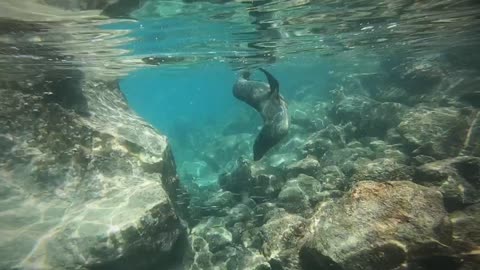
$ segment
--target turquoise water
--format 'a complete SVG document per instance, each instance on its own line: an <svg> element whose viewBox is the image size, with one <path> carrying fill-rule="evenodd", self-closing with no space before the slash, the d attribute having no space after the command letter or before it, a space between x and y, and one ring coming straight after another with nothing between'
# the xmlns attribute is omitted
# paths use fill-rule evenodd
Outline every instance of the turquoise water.
<svg viewBox="0 0 480 270"><path fill-rule="evenodd" d="M221 133L225 126L230 122L246 112L246 107L233 97L232 90L237 74L227 63L209 63L195 65L184 70L180 71L162 67L156 67L138 71L121 80L120 85L133 109L163 133L167 135L172 142L173 150L179 164L192 159L184 156L184 152L189 146L183 145L180 141L190 134L197 136L213 136ZM306 57L298 63L279 63L268 69L281 79L281 93L290 101L294 102L299 88L307 88L320 98L327 95L326 83L329 83L328 63L308 63L309 59ZM256 115L248 114L252 119L252 127L255 128L261 125L261 118ZM262 74L256 73L255 78L259 80L266 81ZM198 130L208 131L208 134L198 134ZM252 131L251 127L245 131Z"/></svg>
<svg viewBox="0 0 480 270"><path fill-rule="evenodd" d="M480 268L480 2L475 0L442 1L290 0L111 0L8 0L0 1L0 269L197 270L476 270Z"/></svg>
<svg viewBox="0 0 480 270"><path fill-rule="evenodd" d="M122 47L128 49L132 55L159 56L192 58L193 63L169 62L156 67L142 69L131 73L120 81L120 85L132 108L169 138L178 164L198 161L201 157L187 151L192 147L186 140L191 137L200 141L207 140L209 136L221 135L225 127L231 122L247 112L245 105L238 102L232 95L232 87L238 75L238 67L222 57L232 56L231 48L249 42L250 38L241 41L236 37L237 33L249 28L248 21L231 25L227 22L217 21L191 22L200 19L193 17L189 19L161 19L155 20L148 18L134 22L110 25L106 28L129 29L135 40ZM319 58L313 52L290 56L265 65L281 82L281 93L288 100L293 102L307 90L319 98L328 96L328 84L332 84L335 79L331 77L333 72L330 60ZM251 132L262 124L260 116L253 114L248 114L252 121L251 126L246 132ZM256 72L253 78L257 80L266 81L262 73ZM244 53L256 54L255 50L250 49ZM180 176L185 176L183 170L179 170ZM201 59L206 55L211 57L208 59Z"/></svg>

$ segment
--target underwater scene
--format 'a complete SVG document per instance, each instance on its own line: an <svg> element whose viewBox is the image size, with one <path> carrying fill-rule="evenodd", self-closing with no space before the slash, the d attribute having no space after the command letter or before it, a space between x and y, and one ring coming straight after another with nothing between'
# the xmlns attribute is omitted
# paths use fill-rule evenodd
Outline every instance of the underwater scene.
<svg viewBox="0 0 480 270"><path fill-rule="evenodd" d="M88 270L480 270L480 1L474 0L11 0L1 0L0 5L0 270L74 269Z"/></svg>

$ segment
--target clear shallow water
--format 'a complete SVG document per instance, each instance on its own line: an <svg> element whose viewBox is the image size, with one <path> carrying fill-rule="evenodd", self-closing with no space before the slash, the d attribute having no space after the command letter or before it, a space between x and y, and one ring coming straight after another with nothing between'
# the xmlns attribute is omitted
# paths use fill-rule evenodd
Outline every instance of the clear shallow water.
<svg viewBox="0 0 480 270"><path fill-rule="evenodd" d="M282 233L265 225L268 217L289 217L277 222L296 228L307 228L298 217L309 219L318 203L341 198L351 184L369 177L375 181L394 180L409 180L435 186L424 179L413 179L413 171L423 164L455 157L478 156L478 96L469 94L478 92L480 32L480 4L476 1L257 1L140 1L135 5L106 6L104 1L9 1L0 2L0 78L15 87L44 79L53 81L65 75L64 69L81 69L90 78L117 79L130 107L169 139L182 182L190 193L191 230L199 234L205 232L228 242L226 246L239 250L246 247L270 260L264 246L254 247L257 240L248 236L259 229L273 241L286 245L272 248L277 253L292 248L276 237ZM232 96L232 88L240 69L253 69L264 67L279 80L281 93L288 102L292 124L290 136L260 162L249 166L257 175L250 175L248 185L259 184L261 191L228 186L228 179L252 158L252 145L262 123L258 114ZM469 192L458 196L441 191L455 203L445 202L450 212L475 203L477 189L466 183L478 178L469 160L447 169L466 169L450 177L463 180L454 186ZM342 181L334 191L314 195L304 208L302 196L291 205L283 200L299 189L304 195L318 188L307 178L293 178L297 170L310 172L296 161L306 160L319 166L312 175L325 186L335 185L328 181ZM230 225L245 217L250 209L254 218L243 224L253 231L241 236L241 241L231 239L239 228ZM207 241L217 251L218 261L235 256L214 238ZM455 253L447 262L457 258L468 259L479 247L467 241L472 250ZM423 193L414 196L433 198L424 205L418 200L420 210L439 201L433 194ZM474 223L466 213L453 213L452 220ZM274 204L282 205L288 212L268 212ZM308 260L301 270L315 269L316 263ZM409 220L410 216L394 215L393 222ZM439 268L426 266L430 261L412 269L431 270ZM253 79L266 81L262 73L254 71ZM334 237L344 234L334 232L330 237L339 243L348 242ZM57 71L45 76L39 71L52 68ZM398 193L407 199L410 194L399 187ZM267 261L273 270L283 263ZM260 186L266 178L274 186ZM379 197L390 199L392 193L387 192ZM430 260L442 262L443 254ZM343 222L330 227L343 228ZM207 228L220 228L211 233ZM373 187L381 192L384 187ZM250 257L240 253L239 258Z"/></svg>
<svg viewBox="0 0 480 270"><path fill-rule="evenodd" d="M231 90L238 68L267 67L280 79L282 92L291 102L299 92L308 92L324 97L337 84L338 74L349 73L353 76L378 73L381 69L378 64L394 54L410 57L434 57L450 48L464 47L468 49L479 43L477 6L468 1L454 2L444 2L385 1L373 4L368 1L229 1L224 3L204 1L185 2L179 1L150 1L130 15L137 21L118 23L106 27L127 30L132 40L120 47L129 52L129 59L152 57L162 58L159 66L130 73L120 81L132 107L170 138L179 163L198 159L185 154L185 146L175 139L191 136L212 136L220 133L229 120L236 117L243 108L231 95ZM200 129L210 130L210 134L194 133ZM257 127L262 122L253 115ZM258 73L255 78L264 80Z"/></svg>

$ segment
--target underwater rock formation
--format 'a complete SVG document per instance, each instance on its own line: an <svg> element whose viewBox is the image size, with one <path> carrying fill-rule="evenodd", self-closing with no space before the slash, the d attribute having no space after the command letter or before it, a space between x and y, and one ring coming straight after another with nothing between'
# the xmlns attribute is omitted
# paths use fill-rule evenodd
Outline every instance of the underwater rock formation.
<svg viewBox="0 0 480 270"><path fill-rule="evenodd" d="M439 159L457 156L462 151L470 124L467 119L466 115L462 114L462 110L452 107L444 107L432 108L423 106L419 106L409 111L403 118L397 129L400 134L404 139L407 146L412 149L414 155L426 155Z"/></svg>
<svg viewBox="0 0 480 270"><path fill-rule="evenodd" d="M255 228L248 223L250 216L241 213L249 207L240 204L231 210L229 217L211 217L203 220L193 228L189 237L189 241L191 246L191 251L186 260L187 269L195 270L212 269L246 269L267 270L271 269L269 264L259 250L258 230L250 230Z"/></svg>
<svg viewBox="0 0 480 270"><path fill-rule="evenodd" d="M449 210L456 210L461 209L473 203L480 201L480 158L467 156L456 157L456 158L441 160L425 164L416 168L415 182L428 186L435 186L439 188L443 195L445 203L445 207Z"/></svg>
<svg viewBox="0 0 480 270"><path fill-rule="evenodd" d="M262 246L262 252L267 259L272 268L276 270L290 270L301 269L298 253L302 242L302 238L306 232L306 227L308 223L308 220L299 216L287 213L283 211L275 211L261 229L265 240Z"/></svg>
<svg viewBox="0 0 480 270"><path fill-rule="evenodd" d="M28 78L4 79L0 84L0 184L1 189L0 210L2 217L0 221L0 269L107 269L145 269L159 263L165 267L175 262L177 252L185 233L179 215L182 211L176 205L180 188L173 158L166 138L130 110L115 82L87 79L79 71L59 70L50 71Z"/></svg>
<svg viewBox="0 0 480 270"><path fill-rule="evenodd" d="M402 164L391 158L380 158L373 160L363 159L356 163L354 169L353 168L354 173L350 179L354 182L363 181L367 180L372 181L384 181L385 179L394 180L411 180L414 171L412 167Z"/></svg>
<svg viewBox="0 0 480 270"><path fill-rule="evenodd" d="M287 171L287 175L293 177L295 177L300 174L305 174L311 176L315 176L318 172L320 169L320 164L317 159L316 159L312 156L307 156L307 157L292 164L289 164L286 169Z"/></svg>
<svg viewBox="0 0 480 270"><path fill-rule="evenodd" d="M278 196L278 205L286 210L291 213L295 213L301 215L307 215L321 199L321 185L319 181L313 177L301 174L296 177L288 180L287 181Z"/></svg>
<svg viewBox="0 0 480 270"><path fill-rule="evenodd" d="M456 211L450 214L450 218L453 228L453 239L452 246L458 250L459 254L458 256L463 262L461 270L470 270L477 269L480 264L480 256L477 254L480 243L480 229L478 225L480 222L480 204L476 203L467 207L461 211Z"/></svg>
<svg viewBox="0 0 480 270"><path fill-rule="evenodd" d="M363 96L346 96L333 106L330 114L335 123L345 124L350 122L356 127L355 131L358 136L383 136L386 134L387 130L398 125L401 116L406 108L402 104L390 102L378 102Z"/></svg>
<svg viewBox="0 0 480 270"><path fill-rule="evenodd" d="M452 254L452 250L448 246L452 240L452 227L443 205L442 196L438 191L409 182L401 181L380 183L368 181L361 181L348 193L336 202L328 202L321 205L312 217L301 253L304 263L309 263L311 269L341 269L345 270L356 269L369 269L373 270L382 269L405 269L399 267L404 267L434 256L448 256Z"/></svg>

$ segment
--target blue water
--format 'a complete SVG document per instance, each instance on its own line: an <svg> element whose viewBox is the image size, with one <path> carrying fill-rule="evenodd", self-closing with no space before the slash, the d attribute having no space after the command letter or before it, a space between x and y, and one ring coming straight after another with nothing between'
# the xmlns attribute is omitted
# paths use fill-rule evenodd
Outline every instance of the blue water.
<svg viewBox="0 0 480 270"><path fill-rule="evenodd" d="M183 152L187 146L179 142L179 138L196 130L209 129L211 134L221 133L222 128L245 111L248 106L235 99L232 94L232 86L238 75L237 70L229 63L218 61L208 61L190 65L184 68L167 64L138 70L121 79L120 85L128 100L129 104L136 112L169 138L176 158L180 163L190 158L185 156ZM137 29L131 33L135 37L135 41L124 46L134 54L139 55L174 55L180 51L185 44L201 44L210 33L228 39L227 29L219 26L197 29L201 32L194 36L190 36L187 41L182 38L171 39L167 37L157 38L162 36L162 30L166 33L174 32L184 38L186 34L177 32L185 22L165 20L166 22L152 21L130 23L119 26L124 28L128 26L132 29ZM309 54L292 58L280 59L273 65L265 66L280 82L280 90L282 94L289 102L293 102L301 89L307 87L318 96L326 95L332 69L327 59L312 58ZM253 79L266 81L264 75L259 72L253 72ZM253 115L252 125L261 125L261 120L258 115ZM159 27L161 31L154 34L151 32Z"/></svg>
<svg viewBox="0 0 480 270"><path fill-rule="evenodd" d="M201 134L193 136L214 136L221 133L223 128L229 123L247 110L251 110L247 105L235 99L232 94L232 86L238 74L226 63L212 63L194 66L184 70L168 71L168 67L158 67L136 71L120 81L120 85L126 96L131 108L169 138L177 164L194 160L195 155L185 153L192 146L185 143L184 137L190 134ZM299 88L310 85L319 96L327 94L326 84L328 83L329 73L328 65L320 63L310 63L312 64L295 67L290 64L279 64L267 68L279 79L281 86L281 92L289 102L294 102ZM261 118L254 113L251 123L253 128L261 125ZM259 80L266 81L262 74L256 71L254 78ZM179 175L183 176L183 171L179 169ZM196 140L209 140L204 137Z"/></svg>

